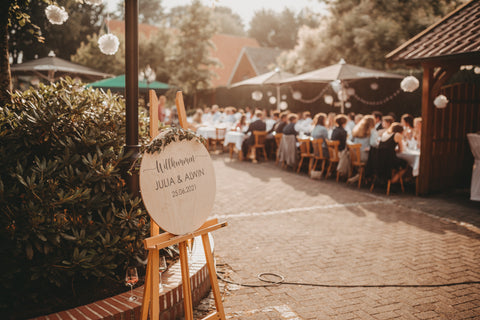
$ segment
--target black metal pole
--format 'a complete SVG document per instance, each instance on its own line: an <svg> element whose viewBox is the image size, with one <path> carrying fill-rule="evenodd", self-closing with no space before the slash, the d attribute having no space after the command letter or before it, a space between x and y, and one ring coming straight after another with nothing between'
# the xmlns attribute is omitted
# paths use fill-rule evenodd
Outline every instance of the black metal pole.
<svg viewBox="0 0 480 320"><path fill-rule="evenodd" d="M126 81L125 85L126 111L126 151L131 153L129 164L131 165L138 158L140 149L138 133L138 68L139 70L138 61L138 0L125 0L125 67ZM133 174L127 176L127 182L128 190L134 194L139 194L139 177L137 171L133 169Z"/></svg>

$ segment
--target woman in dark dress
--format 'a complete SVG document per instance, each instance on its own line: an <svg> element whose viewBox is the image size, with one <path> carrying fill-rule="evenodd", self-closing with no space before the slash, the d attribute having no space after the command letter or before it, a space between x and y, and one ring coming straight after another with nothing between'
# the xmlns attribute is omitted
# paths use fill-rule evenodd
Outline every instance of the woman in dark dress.
<svg viewBox="0 0 480 320"><path fill-rule="evenodd" d="M340 143L338 147L338 152L343 151L346 147L347 133L345 129L346 124L348 119L345 115L341 114L335 117L335 121L337 125L332 131L331 140L336 140L340 141Z"/></svg>
<svg viewBox="0 0 480 320"><path fill-rule="evenodd" d="M403 151L403 126L399 123L395 121L382 136L378 148L378 152L376 164L375 163L376 169L377 177L385 181L391 179L392 183L398 182L406 171L407 165L406 161L397 157L395 153ZM394 174L392 177L392 170L394 170Z"/></svg>

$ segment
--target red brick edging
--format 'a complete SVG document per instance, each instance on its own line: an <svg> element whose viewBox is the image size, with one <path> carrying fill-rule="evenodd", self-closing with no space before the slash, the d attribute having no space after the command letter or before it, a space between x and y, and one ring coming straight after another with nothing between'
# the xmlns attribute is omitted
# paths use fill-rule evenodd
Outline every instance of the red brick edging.
<svg viewBox="0 0 480 320"><path fill-rule="evenodd" d="M101 319L116 320L133 320L140 319L140 311L143 299L144 286L133 289L133 291L138 300L131 302L127 299L130 297L130 291L86 305L40 317L33 319L42 320L97 320ZM180 262L178 261L162 274L163 289L160 295L160 320L178 319L183 316L184 312L183 303L183 290L181 274ZM193 306L197 305L209 292L211 288L201 237L196 237L190 267ZM212 249L213 251L213 240L211 237Z"/></svg>

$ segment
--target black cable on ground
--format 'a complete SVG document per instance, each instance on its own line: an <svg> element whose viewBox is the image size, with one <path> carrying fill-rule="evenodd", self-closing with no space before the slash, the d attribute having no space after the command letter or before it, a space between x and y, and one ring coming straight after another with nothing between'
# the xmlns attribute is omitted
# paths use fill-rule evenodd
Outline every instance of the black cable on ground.
<svg viewBox="0 0 480 320"><path fill-rule="evenodd" d="M446 287L462 285L471 285L480 284L480 281L470 281L434 284L378 284L374 285L362 284L345 285L337 284L319 284L315 283L295 282L291 282L285 281L285 277L281 274L266 272L258 274L257 277L260 281L269 283L267 284L244 284L235 282L224 278L217 273L217 277L224 282L231 284L247 287L266 287L282 285L287 285L310 286L314 287L337 288L423 288L442 287ZM278 278L278 281L270 280L266 279L265 276L272 276Z"/></svg>

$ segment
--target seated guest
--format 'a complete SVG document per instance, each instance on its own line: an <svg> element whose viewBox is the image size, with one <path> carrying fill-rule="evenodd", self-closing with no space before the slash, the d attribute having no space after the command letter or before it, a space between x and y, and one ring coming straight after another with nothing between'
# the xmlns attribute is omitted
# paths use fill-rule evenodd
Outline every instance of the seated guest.
<svg viewBox="0 0 480 320"><path fill-rule="evenodd" d="M211 123L212 122L212 118L211 109L209 107L205 107L203 112L202 119L202 123L207 124Z"/></svg>
<svg viewBox="0 0 480 320"><path fill-rule="evenodd" d="M416 142L416 149L420 149L421 140L421 136L422 118L420 117L416 117L413 122L414 124L413 129L414 127L413 133L413 137Z"/></svg>
<svg viewBox="0 0 480 320"><path fill-rule="evenodd" d="M413 122L414 118L409 114L403 114L401 118L401 123L404 129L403 133L403 137L406 149L407 148L412 149L416 149L416 142L413 136L414 130L413 126L414 126Z"/></svg>
<svg viewBox="0 0 480 320"><path fill-rule="evenodd" d="M347 133L345 129L345 127L347 122L347 118L345 115L341 114L335 117L335 121L337 125L333 130L331 136L331 140L341 141L338 147L338 151L343 151L346 147Z"/></svg>
<svg viewBox="0 0 480 320"><path fill-rule="evenodd" d="M327 116L327 120L325 124L325 127L327 128L329 135L329 139L331 136L332 132L335 127L335 120L336 114L333 112L329 112Z"/></svg>
<svg viewBox="0 0 480 320"><path fill-rule="evenodd" d="M314 139L323 139L322 149L323 153L323 156L328 158L329 157L328 148L326 141L328 138L328 131L326 127L325 128L325 124L327 117L328 116L324 113L319 113L314 116L313 123L314 127L311 133L311 137Z"/></svg>
<svg viewBox="0 0 480 320"><path fill-rule="evenodd" d="M299 120L298 120L295 126L295 130L298 132L308 133L312 130L311 126L312 122L311 114L309 111L305 111L304 113L303 111L302 118Z"/></svg>
<svg viewBox="0 0 480 320"><path fill-rule="evenodd" d="M269 134L272 134L273 132L277 133L283 133L283 130L284 128L287 124L287 115L289 115L285 112L283 112L279 114L278 119L277 121L269 131L268 130Z"/></svg>
<svg viewBox="0 0 480 320"><path fill-rule="evenodd" d="M233 124L236 122L235 114L236 110L234 107L230 106L225 108L225 116L223 120L223 122Z"/></svg>
<svg viewBox="0 0 480 320"><path fill-rule="evenodd" d="M356 117L354 112L350 112L347 117L348 117L348 120L345 128L347 132L349 135L350 136L352 131L354 127L358 122L356 121Z"/></svg>
<svg viewBox="0 0 480 320"><path fill-rule="evenodd" d="M376 111L372 112L372 114L374 116L375 122L375 130L378 130L376 131L383 129L382 117L382 113L379 111Z"/></svg>
<svg viewBox="0 0 480 320"><path fill-rule="evenodd" d="M382 129L378 130L378 138L379 140L382 136L389 128L394 121L394 119L392 116L388 115L382 118Z"/></svg>
<svg viewBox="0 0 480 320"><path fill-rule="evenodd" d="M406 172L407 164L404 160L397 157L395 153L404 151L403 138L403 127L400 123L394 122L381 138L378 148L378 154L374 169L377 175L381 180L386 181L391 178L392 183L398 182L405 172ZM395 175L392 177L392 169L395 170Z"/></svg>
<svg viewBox="0 0 480 320"><path fill-rule="evenodd" d="M249 147L254 145L255 143L255 138L253 134L253 131L266 131L266 124L263 120L264 114L261 110L257 110L255 114L255 118L258 119L250 123L250 124L246 133L251 133L251 134L248 138L243 141L242 146L242 150L244 158L247 156L248 151Z"/></svg>
<svg viewBox="0 0 480 320"><path fill-rule="evenodd" d="M292 135L297 136L298 134L299 133L295 130L295 126L298 120L298 116L297 115L292 113L288 115L288 124L284 127L283 132L284 135Z"/></svg>
<svg viewBox="0 0 480 320"><path fill-rule="evenodd" d="M280 111L276 110L270 113L272 114L271 118L265 120L267 127L267 131L270 133L274 131L275 131L274 128L276 125L280 123Z"/></svg>
<svg viewBox="0 0 480 320"><path fill-rule="evenodd" d="M237 121L232 130L236 131L245 132L248 130L248 125L246 121L247 116L243 114L238 121Z"/></svg>
<svg viewBox="0 0 480 320"><path fill-rule="evenodd" d="M360 161L367 163L370 147L377 147L378 143L378 134L376 129L375 131L375 122L374 117L370 115L365 115L362 119L358 124L356 124L352 131L352 142L356 144L361 144L360 152Z"/></svg>

